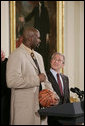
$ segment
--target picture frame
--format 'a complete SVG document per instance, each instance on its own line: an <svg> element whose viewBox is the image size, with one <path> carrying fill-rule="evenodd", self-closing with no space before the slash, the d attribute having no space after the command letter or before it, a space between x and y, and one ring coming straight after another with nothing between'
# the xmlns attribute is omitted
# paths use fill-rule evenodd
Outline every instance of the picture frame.
<svg viewBox="0 0 85 126"><path fill-rule="evenodd" d="M55 47L57 51L58 52L63 53L64 51L64 1L56 1L56 27L55 28L57 32L56 33L56 47ZM16 48L16 1L10 1L9 3L10 9L9 14L10 12L10 53L12 53Z"/></svg>

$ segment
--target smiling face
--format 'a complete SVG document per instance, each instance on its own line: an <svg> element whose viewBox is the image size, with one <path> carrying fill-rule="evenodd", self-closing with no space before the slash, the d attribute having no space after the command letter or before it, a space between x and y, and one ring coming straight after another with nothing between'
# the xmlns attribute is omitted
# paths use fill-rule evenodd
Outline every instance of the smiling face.
<svg viewBox="0 0 85 126"><path fill-rule="evenodd" d="M51 68L55 70L55 71L59 73L61 68L65 67L64 66L64 59L63 55L57 54L57 53L53 55L51 61Z"/></svg>

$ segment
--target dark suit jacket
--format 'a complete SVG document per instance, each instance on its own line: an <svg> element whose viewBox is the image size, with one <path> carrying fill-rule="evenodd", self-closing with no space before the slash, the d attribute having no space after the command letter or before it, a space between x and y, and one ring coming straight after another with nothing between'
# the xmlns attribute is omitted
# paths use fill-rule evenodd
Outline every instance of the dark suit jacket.
<svg viewBox="0 0 85 126"><path fill-rule="evenodd" d="M63 82L64 89L64 93L62 97L60 91L58 84L53 75L50 71L47 73L48 79L51 83L54 90L58 95L60 98L60 103L59 104L67 103L70 102L70 98L69 85L69 81L68 77L62 74L61 75ZM48 125L62 125L58 120L56 116L48 116Z"/></svg>
<svg viewBox="0 0 85 126"><path fill-rule="evenodd" d="M60 104L66 103L70 102L70 98L69 85L69 81L68 77L62 74L61 75L63 81L64 89L64 94L62 98L58 84L55 79L52 73L50 71L47 73L48 79L51 83L54 90L58 95L60 98Z"/></svg>
<svg viewBox="0 0 85 126"><path fill-rule="evenodd" d="M6 78L6 64L8 59L6 57L5 60L1 62L1 93L0 91L1 95L1 101L0 106L1 104L1 110L0 123L2 125L9 125L10 117L10 105L11 93L11 89L7 87Z"/></svg>

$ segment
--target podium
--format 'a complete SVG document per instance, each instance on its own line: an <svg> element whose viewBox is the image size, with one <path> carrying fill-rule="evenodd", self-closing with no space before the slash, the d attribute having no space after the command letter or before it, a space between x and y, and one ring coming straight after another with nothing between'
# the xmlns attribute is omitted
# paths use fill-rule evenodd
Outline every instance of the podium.
<svg viewBox="0 0 85 126"><path fill-rule="evenodd" d="M39 110L38 111L41 116L52 116L56 118L56 121L57 119L60 123L65 124L65 123L70 124L75 124L84 123L84 101L80 102L68 103L60 104L62 105L57 105L45 108L42 108Z"/></svg>

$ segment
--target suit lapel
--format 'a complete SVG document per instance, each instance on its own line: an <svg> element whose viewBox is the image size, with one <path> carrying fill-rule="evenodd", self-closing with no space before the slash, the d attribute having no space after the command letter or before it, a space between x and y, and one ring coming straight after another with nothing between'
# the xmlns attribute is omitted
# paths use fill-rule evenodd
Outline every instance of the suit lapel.
<svg viewBox="0 0 85 126"><path fill-rule="evenodd" d="M20 47L23 51L25 54L27 58L36 70L38 71L38 69L35 64L31 56L30 57L30 53L28 53L28 51L21 45Z"/></svg>
<svg viewBox="0 0 85 126"><path fill-rule="evenodd" d="M35 63L30 55L31 54L26 54L27 57L29 61L30 61L34 68L38 70L37 65L36 67Z"/></svg>
<svg viewBox="0 0 85 126"><path fill-rule="evenodd" d="M65 95L67 87L66 86L67 80L66 82L65 76L61 74L62 79L63 81L64 91L64 95Z"/></svg>
<svg viewBox="0 0 85 126"><path fill-rule="evenodd" d="M60 96L61 96L60 90L58 84L53 75L51 72L49 72L48 77L48 78L52 85L56 93Z"/></svg>

